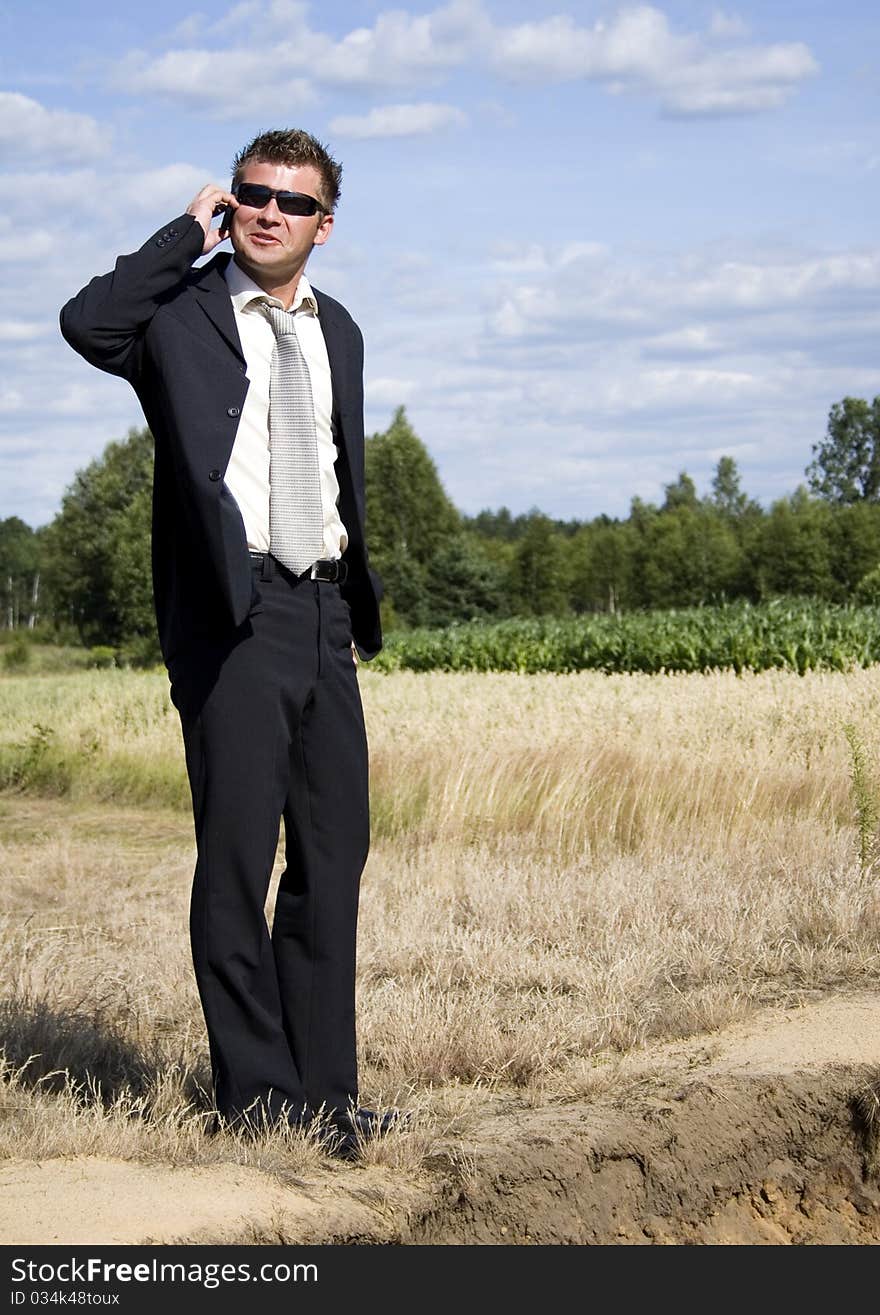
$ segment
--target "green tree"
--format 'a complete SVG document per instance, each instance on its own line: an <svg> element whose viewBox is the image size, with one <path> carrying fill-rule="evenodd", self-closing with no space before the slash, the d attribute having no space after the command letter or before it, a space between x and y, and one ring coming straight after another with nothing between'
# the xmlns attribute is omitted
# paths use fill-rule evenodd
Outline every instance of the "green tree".
<svg viewBox="0 0 880 1315"><path fill-rule="evenodd" d="M749 503L748 497L741 489L739 471L735 460L728 456L721 456L718 462L712 481L711 504L723 515L731 519L735 519L744 513Z"/></svg>
<svg viewBox="0 0 880 1315"><path fill-rule="evenodd" d="M0 599L2 606L0 624L3 628L14 629L24 626L32 628L35 623L40 584L40 541L35 531L16 515L0 521Z"/></svg>
<svg viewBox="0 0 880 1315"><path fill-rule="evenodd" d="M484 509L471 518L466 518L466 524L483 538L499 539L509 541L515 537L513 518L510 511L505 505L495 511Z"/></svg>
<svg viewBox="0 0 880 1315"><path fill-rule="evenodd" d="M388 430L367 438L365 482L367 529L372 562L382 578L396 615L410 624L426 624L431 620L428 581L430 562L461 531L461 518L444 490L434 462L407 419L404 407L399 407Z"/></svg>
<svg viewBox="0 0 880 1315"><path fill-rule="evenodd" d="M740 551L732 527L712 506L697 502L693 504L683 502L672 509L641 517L638 554L639 603L650 608L704 604L729 594L740 566Z"/></svg>
<svg viewBox="0 0 880 1315"><path fill-rule="evenodd" d="M826 503L811 497L804 486L799 486L795 493L774 503L762 527L754 568L760 595L766 597L785 593L812 595L827 598L834 595L835 589L829 544L832 510Z"/></svg>
<svg viewBox="0 0 880 1315"><path fill-rule="evenodd" d="M873 606L880 606L880 566L876 566L864 575L855 588L853 596L855 602L862 605Z"/></svg>
<svg viewBox="0 0 880 1315"><path fill-rule="evenodd" d="M109 579L110 601L119 620L120 632L128 640L153 638L155 633L155 618L153 600L150 550L152 511L152 487L140 487L131 499L126 513L124 531L117 534L116 558Z"/></svg>
<svg viewBox="0 0 880 1315"><path fill-rule="evenodd" d="M61 510L46 531L46 575L57 620L73 623L84 643L118 646L155 637L150 560L150 504L152 481L153 441L148 429L130 431L125 440L110 443L102 455L77 474L62 500Z"/></svg>
<svg viewBox="0 0 880 1315"><path fill-rule="evenodd" d="M671 511L683 506L688 507L696 507L698 501L696 487L693 480L686 472L682 471L675 482L665 486L664 491L665 496L663 507L663 511Z"/></svg>
<svg viewBox="0 0 880 1315"><path fill-rule="evenodd" d="M849 396L831 406L825 441L811 446L815 457L806 470L811 490L830 502L843 504L880 500L880 396L876 396L871 404L863 399Z"/></svg>
<svg viewBox="0 0 880 1315"><path fill-rule="evenodd" d="M508 586L516 614L533 615L559 615L570 611L569 599L572 577L572 564L568 541L554 526L549 518L539 513L532 513L526 532L516 545L511 563Z"/></svg>
<svg viewBox="0 0 880 1315"><path fill-rule="evenodd" d="M570 607L578 613L599 610L596 604L596 589L593 574L593 545L590 525L583 525L572 538L570 547L569 600Z"/></svg>
<svg viewBox="0 0 880 1315"><path fill-rule="evenodd" d="M614 520L606 515L601 515L582 527L573 537L570 548L572 567L570 587L571 606L578 612L599 611L614 612L633 605L632 570L634 529L630 522Z"/></svg>
<svg viewBox="0 0 880 1315"><path fill-rule="evenodd" d="M828 527L828 542L830 569L837 586L834 597L838 602L850 598L863 577L880 563L880 503L862 502L833 507Z"/></svg>
<svg viewBox="0 0 880 1315"><path fill-rule="evenodd" d="M427 621L433 626L441 626L456 622L499 615L505 608L505 570L484 549L479 539L474 534L460 533L446 540L432 558L426 571L425 586Z"/></svg>

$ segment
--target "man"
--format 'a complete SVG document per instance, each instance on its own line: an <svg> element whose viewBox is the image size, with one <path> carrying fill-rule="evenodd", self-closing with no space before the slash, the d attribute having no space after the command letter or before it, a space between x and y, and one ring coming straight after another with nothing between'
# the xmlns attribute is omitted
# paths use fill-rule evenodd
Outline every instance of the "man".
<svg viewBox="0 0 880 1315"><path fill-rule="evenodd" d="M369 570L364 535L363 339L343 306L311 287L303 271L312 249L330 238L342 169L317 140L300 130L262 133L235 158L231 190L208 184L177 217L70 300L61 313L62 334L91 364L130 381L155 438L152 568L160 640L182 726L198 844L190 923L194 965L208 1032L216 1107L223 1123L254 1128L306 1124L318 1113L329 1119L337 1151L352 1153L363 1138L385 1132L396 1116L358 1109L354 1005L357 890L368 847L367 747L357 679L355 646L365 659L379 651L378 583ZM287 864L279 884L271 938L263 912L283 815ZM192 263L228 236L234 251L194 269Z"/></svg>

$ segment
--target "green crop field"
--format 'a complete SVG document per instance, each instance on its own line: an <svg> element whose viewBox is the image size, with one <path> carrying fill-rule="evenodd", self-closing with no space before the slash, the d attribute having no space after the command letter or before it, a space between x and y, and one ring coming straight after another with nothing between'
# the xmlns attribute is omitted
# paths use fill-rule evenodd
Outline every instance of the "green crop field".
<svg viewBox="0 0 880 1315"><path fill-rule="evenodd" d="M803 673L809 670L845 671L880 661L880 609L787 599L756 605L740 602L711 607L564 618L513 619L497 623L474 622L442 628L392 632L373 666L381 670L563 672L594 670L610 673L700 672L731 669L737 672L781 669Z"/></svg>

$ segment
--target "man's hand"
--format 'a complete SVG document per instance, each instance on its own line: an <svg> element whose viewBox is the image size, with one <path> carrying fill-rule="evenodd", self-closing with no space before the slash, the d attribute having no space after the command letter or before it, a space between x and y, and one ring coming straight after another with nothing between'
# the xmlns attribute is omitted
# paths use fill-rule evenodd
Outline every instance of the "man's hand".
<svg viewBox="0 0 880 1315"><path fill-rule="evenodd" d="M353 661L356 668L357 668L359 660L356 647L353 640L351 644L351 649Z"/></svg>
<svg viewBox="0 0 880 1315"><path fill-rule="evenodd" d="M213 184L208 184L200 191L187 208L186 213L194 216L205 231L205 237L202 254L207 254L228 236L228 229L222 227L214 229L210 226L214 215L221 213L228 205L237 210L238 202L231 193Z"/></svg>

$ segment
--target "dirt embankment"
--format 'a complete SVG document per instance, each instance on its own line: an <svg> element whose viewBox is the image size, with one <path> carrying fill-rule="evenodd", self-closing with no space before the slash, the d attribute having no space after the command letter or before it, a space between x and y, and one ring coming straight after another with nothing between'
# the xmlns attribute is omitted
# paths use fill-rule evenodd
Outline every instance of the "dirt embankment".
<svg viewBox="0 0 880 1315"><path fill-rule="evenodd" d="M7 1164L0 1168L0 1243L272 1242L329 1243L359 1242L541 1244L870 1244L880 1240L880 994L822 1000L791 1010L774 1009L721 1034L656 1048L641 1057L638 1071L609 1099L528 1109L512 1098L495 1097L467 1136L440 1146L417 1179L380 1166L337 1166L315 1180L292 1187L255 1171L233 1166L185 1171L90 1159Z"/></svg>

